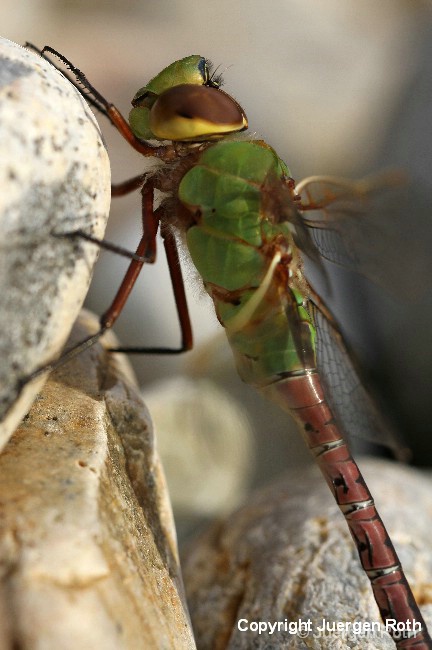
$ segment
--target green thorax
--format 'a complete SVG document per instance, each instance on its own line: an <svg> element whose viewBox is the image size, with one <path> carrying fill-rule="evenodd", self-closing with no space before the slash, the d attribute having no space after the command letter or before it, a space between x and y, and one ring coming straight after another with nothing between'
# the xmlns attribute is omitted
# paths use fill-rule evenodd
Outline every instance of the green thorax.
<svg viewBox="0 0 432 650"><path fill-rule="evenodd" d="M224 141L209 147L182 179L178 191L179 199L195 217L197 223L187 230L187 244L193 261L213 299L219 320L224 326L234 352L240 374L245 381L257 385L268 383L282 373L299 371L315 364L315 332L311 318L303 306L305 299L298 290L289 288L287 280L283 285L274 278L246 321L241 316L250 300L255 300L277 249L288 256L295 246L290 229L289 223L266 211L264 197L269 192L277 192L279 184L284 184L290 172L272 148L261 141Z"/></svg>

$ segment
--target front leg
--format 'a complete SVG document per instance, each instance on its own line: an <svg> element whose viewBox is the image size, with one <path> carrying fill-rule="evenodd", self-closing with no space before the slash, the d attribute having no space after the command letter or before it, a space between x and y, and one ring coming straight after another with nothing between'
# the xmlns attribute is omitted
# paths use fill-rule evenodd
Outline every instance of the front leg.
<svg viewBox="0 0 432 650"><path fill-rule="evenodd" d="M145 156L154 156L164 160L169 160L175 157L175 151L173 145L158 146L154 146L137 138L132 131L128 123L115 106L103 97L88 80L84 73L76 67L65 57L60 53L49 46L44 46L42 50L27 41L26 47L36 52L45 59L58 70L68 79L90 105L104 115L135 150ZM72 74L72 75L61 69L46 56L47 52L58 58Z"/></svg>

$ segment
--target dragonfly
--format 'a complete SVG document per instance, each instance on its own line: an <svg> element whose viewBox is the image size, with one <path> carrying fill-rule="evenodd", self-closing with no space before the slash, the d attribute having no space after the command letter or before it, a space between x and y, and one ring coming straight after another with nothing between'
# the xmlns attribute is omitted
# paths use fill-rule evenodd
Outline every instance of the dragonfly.
<svg viewBox="0 0 432 650"><path fill-rule="evenodd" d="M206 58L195 54L170 64L135 94L128 120L90 84L85 75L60 53L48 46L40 50L27 44L52 63L53 56L67 69L62 71L93 107L102 113L137 152L160 161L159 167L112 187L113 197L141 189L143 234L134 254L114 244L98 240L84 231L74 231L63 236L79 237L130 258L129 268L110 306L100 318L100 330L64 353L60 359L38 370L31 377L56 367L95 343L117 320L144 264L156 261L156 234L160 231L165 249L181 331L180 347L141 348L119 347L112 351L169 354L183 352L192 348L192 333L178 255L177 238L184 242L229 340L240 377L293 416L347 523L383 620L411 624L412 633L393 636L397 648L421 650L432 647L428 631L387 531L360 470L350 452L340 420L344 402L331 394L331 383L325 378L338 370L338 364L349 358L349 351L334 316L305 274L304 256L322 268L322 258L335 259L325 235L337 231L351 211L359 211L354 220L361 226L362 212L367 211L367 197L374 192L374 181L352 181L331 177L310 177L296 185L287 166L270 145L245 133L249 124L244 110L236 100L221 89L221 77L215 74ZM354 361L345 381L356 381L356 365ZM162 202L155 208L154 190L164 192ZM355 427L356 412L351 419Z"/></svg>

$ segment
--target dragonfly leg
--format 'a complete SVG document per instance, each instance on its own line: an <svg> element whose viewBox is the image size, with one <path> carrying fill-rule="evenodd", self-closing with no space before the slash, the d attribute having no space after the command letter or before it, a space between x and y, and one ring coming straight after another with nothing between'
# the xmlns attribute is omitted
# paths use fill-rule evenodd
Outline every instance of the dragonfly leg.
<svg viewBox="0 0 432 650"><path fill-rule="evenodd" d="M193 345L193 339L192 330L181 269L175 237L171 229L164 218L164 209L161 205L156 212L161 223L161 235L163 239L165 252L167 260L180 327L181 333L181 343L178 348L158 347L122 347L110 349L114 352L123 352L141 354L177 354L182 353L191 349ZM149 261L153 261L156 251L154 248L154 256L151 256L153 252L149 246L146 254L149 258ZM149 244L155 245L155 239L150 238ZM143 219L145 219L144 212L143 213Z"/></svg>
<svg viewBox="0 0 432 650"><path fill-rule="evenodd" d="M31 43L26 42L25 47L34 51L47 61L67 78L75 87L90 105L95 108L109 119L108 108L109 104L105 99L90 83L82 71L75 67L69 60L56 50L49 46L45 46L41 49ZM61 68L45 54L52 54L72 73L73 77L62 68Z"/></svg>
<svg viewBox="0 0 432 650"><path fill-rule="evenodd" d="M24 45L37 53L63 74L68 80L77 89L87 102L91 106L97 110L106 117L132 147L144 156L155 156L163 160L168 160L175 157L175 151L172 145L153 146L135 136L128 123L116 107L102 96L88 80L84 73L72 64L67 58L50 46L44 46L41 50L32 44L28 42ZM45 55L48 53L56 57L73 75L68 74L65 70L58 67L52 60Z"/></svg>
<svg viewBox="0 0 432 650"><path fill-rule="evenodd" d="M95 237L81 230L75 230L62 233L58 233L52 232L51 235L55 237L68 238L80 238L95 244L100 248L105 249L133 260L145 262L148 261L144 256L140 256L116 244Z"/></svg>
<svg viewBox="0 0 432 650"><path fill-rule="evenodd" d="M76 238L77 237L93 243L99 247L130 259L144 262L149 261L144 256L140 256L118 245L105 240L101 240L80 229L72 231L59 233L52 232L51 234L56 237ZM112 196L122 196L135 190L139 187L144 187L146 184L146 174L141 174L121 183L111 186L111 192ZM144 232L146 232L146 228L144 225ZM151 205L151 213L153 211Z"/></svg>
<svg viewBox="0 0 432 650"><path fill-rule="evenodd" d="M154 188L153 182L150 178L144 184L142 190L142 218L144 233L134 254L116 245L101 241L83 232L63 233L54 236L79 236L98 245L131 258L130 264L112 303L100 318L100 329L94 334L64 352L60 358L36 370L20 382L21 387L41 375L56 369L96 343L105 332L112 327L123 309L142 268L145 263L153 263L156 258L156 237L160 219L163 211L159 207L155 212L153 208ZM179 348L148 348L116 348L111 351L127 351L145 354L172 354L183 352L192 348L192 333L188 310L175 239L170 230L164 226L161 231L173 285L175 299L181 328L182 340Z"/></svg>
<svg viewBox="0 0 432 650"><path fill-rule="evenodd" d="M125 305L134 285L145 262L152 263L156 260L156 237L159 224L159 215L153 209L154 187L153 182L150 178L144 184L142 188L142 212L143 234L139 243L134 257L131 261L129 266L114 299L109 307L100 318L101 328L104 331L112 326L119 316Z"/></svg>
<svg viewBox="0 0 432 650"><path fill-rule="evenodd" d="M111 196L114 197L123 196L134 191L140 187L144 186L146 174L141 174L132 178L117 184L111 184Z"/></svg>
<svg viewBox="0 0 432 650"><path fill-rule="evenodd" d="M162 221L161 232L164 242L164 246L168 264L179 321L181 329L181 347L178 352L190 350L193 346L193 339L189 313L187 305L185 290L178 253L176 241L172 231Z"/></svg>
<svg viewBox="0 0 432 650"><path fill-rule="evenodd" d="M112 327L122 311L142 268L145 263L154 263L156 259L156 239L159 223L162 222L161 231L171 279L181 332L181 344L178 348L162 347L124 347L114 348L110 351L126 352L141 354L172 354L181 353L191 349L193 344L193 338L184 285L175 237L163 218L164 212L162 205L155 212L153 208L154 194L154 185L152 179L147 179L142 188L142 216L143 234L135 254L128 252L131 262L122 282L110 306L100 318L101 329L96 337L100 336L108 329ZM120 247L108 243L108 248L117 252ZM120 254L125 254L124 249L120 249Z"/></svg>

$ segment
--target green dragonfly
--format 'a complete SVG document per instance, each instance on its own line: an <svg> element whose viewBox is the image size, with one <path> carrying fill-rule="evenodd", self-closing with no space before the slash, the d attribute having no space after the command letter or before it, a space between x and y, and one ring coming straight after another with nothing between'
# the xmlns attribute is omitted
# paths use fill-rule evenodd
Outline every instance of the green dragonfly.
<svg viewBox="0 0 432 650"><path fill-rule="evenodd" d="M296 185L287 166L267 143L242 133L248 128L247 118L241 106L220 88L221 79L212 74L207 61L199 55L189 56L168 66L135 94L128 122L88 81L83 73L52 48L46 47L39 53L55 55L74 75L69 77L91 105L104 114L138 153L161 160L161 167L112 187L112 195L122 195L139 188L142 195L142 219L144 233L135 254L128 254L118 246L98 241L83 231L68 233L131 257L130 266L112 304L100 319L100 331L62 355L61 364L96 341L116 321L144 264L155 262L157 233L160 228L168 261L183 339L179 348L117 348L129 352L178 353L192 348L192 335L176 245L176 233L183 238L230 343L241 378L293 415L347 522L383 619L401 622L415 621L420 629L410 638L394 639L399 648L431 649L432 643L400 563L369 490L347 446L339 420L345 405L338 395L332 395L325 373L347 359L345 343L333 315L305 276L303 254L320 266L322 257L333 258L320 234L343 220L344 206L362 202L371 190L371 183L346 181L329 177L311 177ZM165 192L167 198L155 209L154 190ZM354 381L355 370L351 367L345 381ZM365 393L359 384L362 406ZM337 349L337 358L328 351Z"/></svg>

